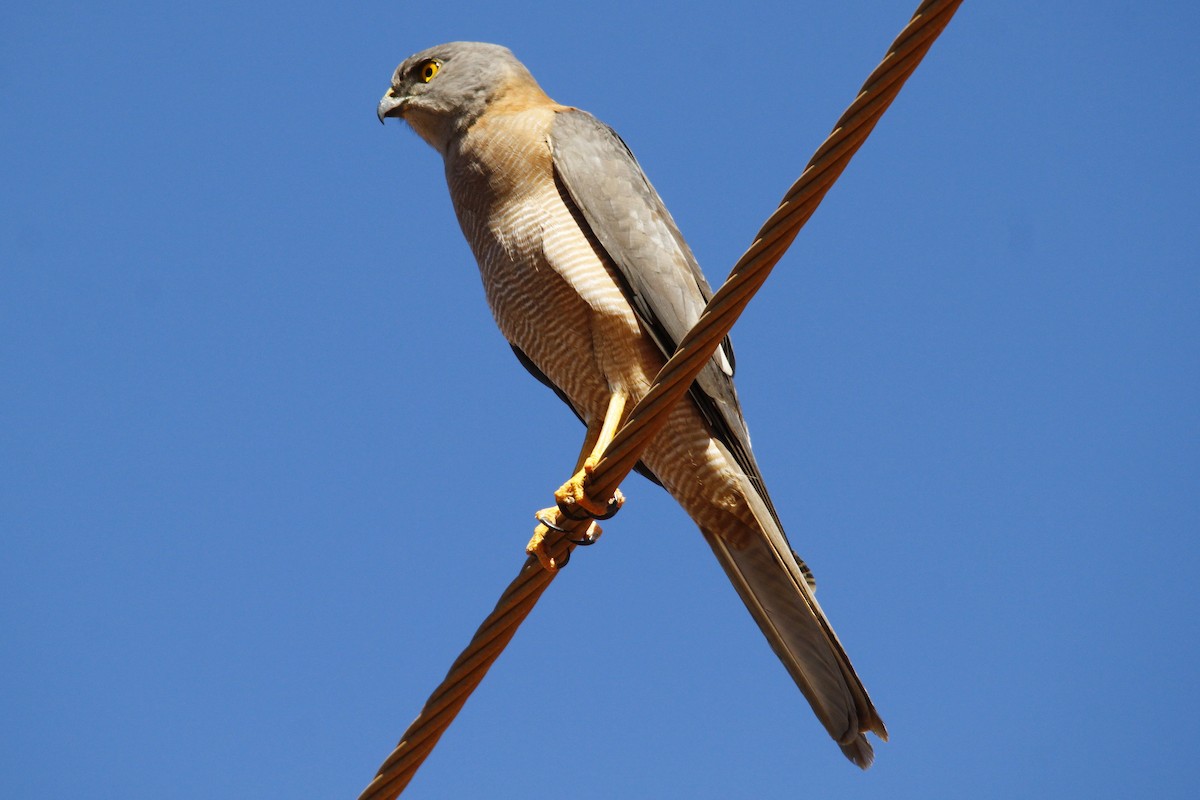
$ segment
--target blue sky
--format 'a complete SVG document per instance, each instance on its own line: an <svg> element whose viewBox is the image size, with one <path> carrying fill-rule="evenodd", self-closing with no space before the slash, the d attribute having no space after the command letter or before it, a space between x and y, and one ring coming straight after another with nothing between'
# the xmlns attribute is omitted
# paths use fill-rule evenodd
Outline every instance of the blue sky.
<svg viewBox="0 0 1200 800"><path fill-rule="evenodd" d="M0 793L6 797L355 797L520 565L533 514L570 471L582 432L571 413L520 369L494 327L448 200L437 155L400 124L378 125L373 111L395 65L411 52L452 39L508 44L557 100L586 108L616 127L635 151L714 282L718 284L916 6L910 2L643 4L590 4L8 4L0 18L0 542L0 629L5 655ZM600 546L577 553L410 786L406 797L1191 797L1195 789L1198 530L1200 483L1200 323L1197 9L1192 5L1096 2L1069 9L1027 3L967 3L735 329L740 390L759 460L793 542L818 575L822 600L893 734L866 775L842 760L763 641L690 522L663 492L634 476Z"/></svg>

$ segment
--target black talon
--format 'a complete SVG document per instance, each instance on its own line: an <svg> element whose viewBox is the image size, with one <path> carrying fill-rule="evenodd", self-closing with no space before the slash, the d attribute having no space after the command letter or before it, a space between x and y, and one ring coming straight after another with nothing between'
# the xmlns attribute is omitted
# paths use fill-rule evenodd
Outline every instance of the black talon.
<svg viewBox="0 0 1200 800"><path fill-rule="evenodd" d="M606 511L599 515L594 515L577 505L569 507L561 503L557 503L560 512L564 516L574 521L583 521L592 519L601 521L611 519L620 510L621 505L614 496L608 503Z"/></svg>
<svg viewBox="0 0 1200 800"><path fill-rule="evenodd" d="M577 546L590 546L596 542L598 538L585 536L583 539L573 539L566 535L568 530L559 526L538 514L535 518L542 524L554 531L564 534L565 540ZM578 518L581 520L586 518Z"/></svg>
<svg viewBox="0 0 1200 800"><path fill-rule="evenodd" d="M578 506L568 506L562 503L555 501L561 514L568 519L581 522L593 519L592 515L585 510ZM580 512L576 514L576 508Z"/></svg>
<svg viewBox="0 0 1200 800"><path fill-rule="evenodd" d="M561 533L566 534L567 530L559 526L540 515L536 515L535 518L542 524L554 531Z"/></svg>
<svg viewBox="0 0 1200 800"><path fill-rule="evenodd" d="M567 541L577 546L590 546L596 543L598 538L589 537L585 535L585 537L578 540L567 537L564 537Z"/></svg>
<svg viewBox="0 0 1200 800"><path fill-rule="evenodd" d="M606 512L602 515L596 517L594 518L601 521L610 519L621 509L621 504L617 502L616 497L610 499Z"/></svg>

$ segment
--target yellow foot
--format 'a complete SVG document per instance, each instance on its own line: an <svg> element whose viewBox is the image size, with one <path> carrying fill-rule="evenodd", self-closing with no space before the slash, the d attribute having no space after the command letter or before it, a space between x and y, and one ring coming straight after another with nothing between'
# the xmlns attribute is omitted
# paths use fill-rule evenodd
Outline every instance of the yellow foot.
<svg viewBox="0 0 1200 800"><path fill-rule="evenodd" d="M589 456L581 469L555 492L555 498L560 509L569 516L579 515L577 509L596 519L607 519L614 515L624 503L624 497L618 488L610 500L599 502L588 496L584 486L593 471L597 460L595 456Z"/></svg>
<svg viewBox="0 0 1200 800"><path fill-rule="evenodd" d="M554 527L560 516L560 508L553 507L536 512L535 517L540 522L526 548L526 553L536 557L543 568L549 572L555 572L566 563L570 550L566 551L568 555L560 562L551 556L549 551L553 533L570 537L574 536ZM577 545L590 545L597 540L603 531L593 519L577 541L570 539Z"/></svg>
<svg viewBox="0 0 1200 800"><path fill-rule="evenodd" d="M552 530L541 519L551 519L558 510L557 507L536 512L535 516L539 521L533 535L525 549L527 555L535 556L546 571L552 573L557 571L559 565L554 558L550 556L546 539Z"/></svg>

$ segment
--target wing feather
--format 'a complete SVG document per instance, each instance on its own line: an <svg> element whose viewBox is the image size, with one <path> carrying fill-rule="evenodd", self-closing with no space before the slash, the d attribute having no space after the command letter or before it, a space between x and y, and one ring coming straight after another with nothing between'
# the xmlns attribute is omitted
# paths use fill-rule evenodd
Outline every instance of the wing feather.
<svg viewBox="0 0 1200 800"><path fill-rule="evenodd" d="M669 357L688 330L695 324L713 292L695 258L657 192L650 183L629 148L616 132L585 111L571 108L557 112L551 131L550 146L557 181L621 276L634 309L665 357ZM734 358L728 338L698 377L690 393L718 437L730 450L764 500L773 516L777 517L751 449L750 440L732 380Z"/></svg>

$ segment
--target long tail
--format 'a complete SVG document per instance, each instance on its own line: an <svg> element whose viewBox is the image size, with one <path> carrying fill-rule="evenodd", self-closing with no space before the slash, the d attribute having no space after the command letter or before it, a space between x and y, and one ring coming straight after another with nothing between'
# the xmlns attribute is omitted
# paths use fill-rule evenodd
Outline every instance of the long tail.
<svg viewBox="0 0 1200 800"><path fill-rule="evenodd" d="M730 515L721 530L700 527L715 555L771 646L810 703L818 719L852 762L865 769L871 765L875 754L864 733L870 731L886 741L887 731L829 622L816 599L807 568L796 557L768 509L747 481L748 502L758 524L753 528Z"/></svg>

